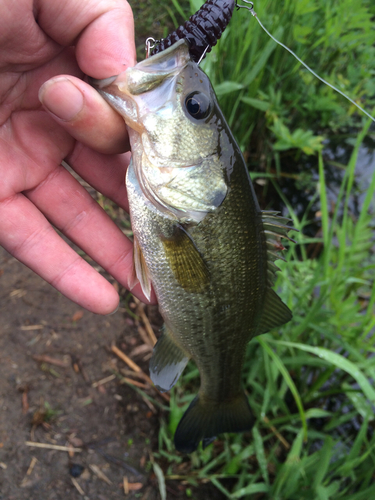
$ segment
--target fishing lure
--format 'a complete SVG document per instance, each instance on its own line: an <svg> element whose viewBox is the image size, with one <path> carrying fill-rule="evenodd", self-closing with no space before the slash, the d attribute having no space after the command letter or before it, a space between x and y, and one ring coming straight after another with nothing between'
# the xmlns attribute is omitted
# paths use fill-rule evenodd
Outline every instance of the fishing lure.
<svg viewBox="0 0 375 500"><path fill-rule="evenodd" d="M170 34L164 39L158 41L156 46L151 50L151 56L165 50L181 39L186 39L189 44L189 52L192 60L199 63L202 60L206 53L211 51L212 47L216 45L217 41L221 36L228 24L232 16L235 5L234 0L207 0L202 7L181 26L175 31Z"/></svg>
<svg viewBox="0 0 375 500"><path fill-rule="evenodd" d="M260 26L267 34L271 38L291 54L309 71L318 79L348 100L373 121L375 122L375 118L371 115L352 99L343 92L333 85L325 80L316 73L289 48L274 37L265 27L261 22L254 9L253 1L247 0L242 0L246 5L239 4L237 0L207 0L197 12L193 15L181 26L164 39L156 41L151 38L147 39L146 44L147 57L158 53L171 46L179 40L185 38L189 44L189 52L192 59L199 64L205 56L217 42L226 28L232 16L234 8L240 9L243 8L249 10ZM151 40L157 44L151 47Z"/></svg>

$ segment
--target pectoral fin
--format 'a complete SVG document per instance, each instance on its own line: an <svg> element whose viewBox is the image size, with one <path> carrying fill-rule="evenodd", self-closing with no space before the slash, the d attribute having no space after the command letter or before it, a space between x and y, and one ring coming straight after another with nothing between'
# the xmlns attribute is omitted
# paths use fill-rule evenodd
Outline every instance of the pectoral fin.
<svg viewBox="0 0 375 500"><path fill-rule="evenodd" d="M138 240L134 234L133 260L134 262L134 273L136 278L134 281L134 287L138 280L141 285L142 290L144 294L149 301L151 293L151 281L148 269L141 249Z"/></svg>
<svg viewBox="0 0 375 500"><path fill-rule="evenodd" d="M154 346L153 354L149 364L151 378L156 387L162 392L170 390L177 381L189 360L189 357L174 340L168 327L165 327L165 331Z"/></svg>
<svg viewBox="0 0 375 500"><path fill-rule="evenodd" d="M177 226L172 236L168 238L162 237L164 248L172 270L176 279L181 286L185 291L200 293L204 292L209 284L209 271L201 255L190 236L181 226Z"/></svg>

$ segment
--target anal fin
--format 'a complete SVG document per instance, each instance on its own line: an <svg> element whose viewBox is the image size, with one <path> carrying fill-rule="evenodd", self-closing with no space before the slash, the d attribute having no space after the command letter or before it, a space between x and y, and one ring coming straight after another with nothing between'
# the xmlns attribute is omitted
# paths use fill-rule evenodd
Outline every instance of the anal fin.
<svg viewBox="0 0 375 500"><path fill-rule="evenodd" d="M168 327L165 327L165 331L154 346L153 354L149 366L151 379L157 388L162 392L170 390L177 381L189 361L189 357L174 340Z"/></svg>
<svg viewBox="0 0 375 500"><path fill-rule="evenodd" d="M265 333L269 331L273 328L280 326L286 323L292 319L292 314L290 310L282 301L275 291L270 288L267 288L263 310L263 312L260 323L258 329L258 334Z"/></svg>

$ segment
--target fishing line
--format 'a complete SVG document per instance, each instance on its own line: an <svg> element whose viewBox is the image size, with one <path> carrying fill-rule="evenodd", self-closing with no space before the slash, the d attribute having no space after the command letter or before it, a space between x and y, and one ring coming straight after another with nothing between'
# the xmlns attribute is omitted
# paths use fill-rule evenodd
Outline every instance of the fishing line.
<svg viewBox="0 0 375 500"><path fill-rule="evenodd" d="M251 5L250 7L243 5L236 4L237 8L244 8L250 11L253 16L257 21L261 27L267 34L271 38L290 53L309 71L317 78L322 82L340 94L353 104L373 121L375 122L375 118L373 117L365 110L352 99L343 92L325 80L317 74L304 62L290 49L285 45L276 39L264 26L259 19L259 18L254 10L254 6L252 1L246 0L241 0L244 2Z"/></svg>

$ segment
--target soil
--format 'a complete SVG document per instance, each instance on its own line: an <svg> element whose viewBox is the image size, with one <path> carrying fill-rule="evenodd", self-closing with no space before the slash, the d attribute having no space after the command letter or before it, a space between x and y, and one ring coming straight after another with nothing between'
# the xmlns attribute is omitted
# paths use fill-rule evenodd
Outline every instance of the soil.
<svg viewBox="0 0 375 500"><path fill-rule="evenodd" d="M119 382L120 370L129 369L110 349L113 343L135 360L146 373L151 350L140 338L137 324L124 306L114 314L105 318L83 310L67 299L0 247L0 500L57 500L68 499L104 500L121 498L160 499L158 483L152 467L152 449L156 450L160 413L156 407L146 403L133 387ZM167 481L167 498L186 499L186 485ZM74 452L28 446L28 442L65 446L83 450ZM204 485L193 493L193 498L207 498ZM155 308L147 311L152 321L159 322ZM150 395L159 401L165 403L153 389L148 389ZM221 494L210 489L210 498L221 498ZM94 383L112 377L100 385Z"/></svg>

